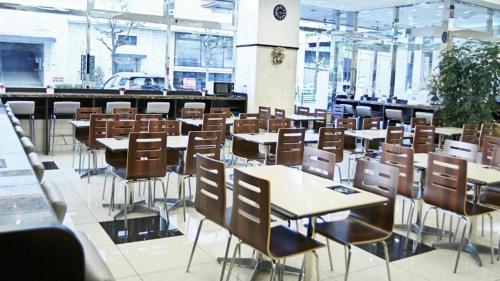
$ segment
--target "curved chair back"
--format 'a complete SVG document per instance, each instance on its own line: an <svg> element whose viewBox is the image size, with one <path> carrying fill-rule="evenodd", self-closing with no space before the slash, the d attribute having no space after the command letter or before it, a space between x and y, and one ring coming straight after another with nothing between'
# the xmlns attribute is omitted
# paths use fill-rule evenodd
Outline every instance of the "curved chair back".
<svg viewBox="0 0 500 281"><path fill-rule="evenodd" d="M147 122L148 121L110 121L106 122L106 138L129 137L129 134L133 132L139 132L141 131L141 127L148 127Z"/></svg>
<svg viewBox="0 0 500 281"><path fill-rule="evenodd" d="M386 130L386 134L385 143L398 145L402 145L403 144L404 134L404 127L400 126L388 126Z"/></svg>
<svg viewBox="0 0 500 281"><path fill-rule="evenodd" d="M385 110L386 118L388 119L402 121L403 119L403 111L399 109L387 109Z"/></svg>
<svg viewBox="0 0 500 281"><path fill-rule="evenodd" d="M119 108L114 107L112 111L113 114L118 114L120 120L134 120L135 118L135 116L138 112L137 108L125 108L117 107Z"/></svg>
<svg viewBox="0 0 500 281"><path fill-rule="evenodd" d="M226 135L226 114L224 113L212 113L208 114L204 114L203 119L202 130L205 131L218 131L220 135L220 142L223 143Z"/></svg>
<svg viewBox="0 0 500 281"><path fill-rule="evenodd" d="M356 109L356 115L360 117L371 117L373 116L372 112L372 108L368 106L357 106Z"/></svg>
<svg viewBox="0 0 500 281"><path fill-rule="evenodd" d="M434 114L429 112L415 112L415 118L420 118L418 119L424 118L426 120L425 123L420 125L432 125L432 121L434 116Z"/></svg>
<svg viewBox="0 0 500 281"><path fill-rule="evenodd" d="M487 136L483 139L481 151L482 149L482 154L481 163L487 165L492 165L493 155L494 157L493 152L495 147L500 147L500 137Z"/></svg>
<svg viewBox="0 0 500 281"><path fill-rule="evenodd" d="M102 114L102 108L98 107L81 107L76 109L75 118L75 120L83 121L84 120L90 120L90 116L93 114Z"/></svg>
<svg viewBox="0 0 500 281"><path fill-rule="evenodd" d="M500 167L500 146L496 146L493 150L491 162L491 166Z"/></svg>
<svg viewBox="0 0 500 281"><path fill-rule="evenodd" d="M244 158L248 158L248 156L259 155L259 145L256 143L246 141L236 137L233 137L232 150L233 155ZM259 120L255 119L238 119L234 121L233 130L234 134L255 134L259 133Z"/></svg>
<svg viewBox="0 0 500 281"><path fill-rule="evenodd" d="M239 115L239 119L259 119L259 113L242 113Z"/></svg>
<svg viewBox="0 0 500 281"><path fill-rule="evenodd" d="M276 165L295 166L301 165L303 157L304 148L305 130L304 128L281 128L278 132L278 140L276 150Z"/></svg>
<svg viewBox="0 0 500 281"><path fill-rule="evenodd" d="M302 163L302 171L321 177L332 180L334 179L335 157L333 153L326 151L310 147L304 147L304 153Z"/></svg>
<svg viewBox="0 0 500 281"><path fill-rule="evenodd" d="M420 125L427 125L427 120L426 118L422 118L412 117L411 120L411 128L415 128L415 126Z"/></svg>
<svg viewBox="0 0 500 281"><path fill-rule="evenodd" d="M61 102L54 102L53 107L53 114L72 115L73 117L76 113L76 109L81 107L81 103L79 102L65 101Z"/></svg>
<svg viewBox="0 0 500 281"><path fill-rule="evenodd" d="M275 108L275 114L274 118L277 119L282 119L286 118L286 115L285 110L281 109Z"/></svg>
<svg viewBox="0 0 500 281"><path fill-rule="evenodd" d="M273 133L277 133L280 128L291 128L291 120L289 119L267 119L268 123L267 128L268 132Z"/></svg>
<svg viewBox="0 0 500 281"><path fill-rule="evenodd" d="M35 112L35 102L33 101L10 101L6 103L6 104L10 106L12 113L16 115L33 115Z"/></svg>
<svg viewBox="0 0 500 281"><path fill-rule="evenodd" d="M158 120L162 120L163 118L162 114L135 114L135 118L133 118L137 121L145 121Z"/></svg>
<svg viewBox="0 0 500 281"><path fill-rule="evenodd" d="M478 133L479 125L477 124L465 124L463 125L462 134L460 140L460 141L474 144L478 144Z"/></svg>
<svg viewBox="0 0 500 281"><path fill-rule="evenodd" d="M344 134L345 128L332 128L324 127L319 129L318 149L322 150L327 151L335 155L335 163L339 163L343 162L344 142Z"/></svg>
<svg viewBox="0 0 500 281"><path fill-rule="evenodd" d="M423 193L423 199L426 203L437 207L443 209L451 211L461 215L466 215L465 208L466 202L466 186L467 164L466 160L434 153L429 153L425 183L425 187Z"/></svg>
<svg viewBox="0 0 500 281"><path fill-rule="evenodd" d="M442 127L442 118L438 117L433 117L432 120L431 125L437 128L438 127Z"/></svg>
<svg viewBox="0 0 500 281"><path fill-rule="evenodd" d="M148 102L147 104L146 113L149 114L168 114L170 111L170 103L168 102Z"/></svg>
<svg viewBox="0 0 500 281"><path fill-rule="evenodd" d="M482 148L482 145L485 137L494 135L493 134L493 133L495 125L494 123L483 123L481 126L479 137L479 148L483 149Z"/></svg>
<svg viewBox="0 0 500 281"><path fill-rule="evenodd" d="M226 197L225 174L225 167L224 163L198 154L196 157L196 196L195 207L196 211L217 224L224 227L226 226Z"/></svg>
<svg viewBox="0 0 500 281"><path fill-rule="evenodd" d="M447 139L444 143L443 149L443 153L448 156L451 156L459 158L464 159L470 162L476 162L478 148L476 144L467 143L465 142L455 141Z"/></svg>
<svg viewBox="0 0 500 281"><path fill-rule="evenodd" d="M269 119L271 119L271 108L269 107L259 106L259 111L258 116L260 123L260 128L265 129L267 129L267 124Z"/></svg>
<svg viewBox="0 0 500 281"><path fill-rule="evenodd" d="M399 194L408 198L413 198L414 169L414 152L412 148L396 145L384 143L382 145L382 153L380 163L388 165L395 167L399 169L398 186L398 194Z"/></svg>
<svg viewBox="0 0 500 281"><path fill-rule="evenodd" d="M322 118L321 120L314 120L313 127L314 131L316 131L316 132L322 127L326 127L327 121L328 112L327 110L319 109L315 109L314 116Z"/></svg>
<svg viewBox="0 0 500 281"><path fill-rule="evenodd" d="M175 120L152 120L150 121L149 122L149 132L162 132L167 133L168 136L179 136L181 133L181 129L180 122Z"/></svg>
<svg viewBox="0 0 500 281"><path fill-rule="evenodd" d="M344 113L351 115L355 115L355 111L353 105L351 104L341 104L341 105L343 108L344 109Z"/></svg>
<svg viewBox="0 0 500 281"><path fill-rule="evenodd" d="M248 134L252 133L254 134L259 133L259 123L257 119L237 119L236 121L235 119L233 126L233 130L234 134Z"/></svg>
<svg viewBox="0 0 500 281"><path fill-rule="evenodd" d="M417 125L415 128L413 142L413 148L415 153L425 153L434 152L435 147L434 140L435 131L435 127L430 125Z"/></svg>
<svg viewBox="0 0 500 281"><path fill-rule="evenodd" d="M107 122L110 121L118 121L118 115L108 114L91 114L90 117L89 133L88 142L88 148L91 150L101 148L101 147L96 141L97 138L105 138L106 134Z"/></svg>
<svg viewBox="0 0 500 281"><path fill-rule="evenodd" d="M363 118L362 127L363 130L376 130L380 129L380 124L381 118L376 117L374 118Z"/></svg>
<svg viewBox="0 0 500 281"><path fill-rule="evenodd" d="M185 155L184 175L192 175L196 174L196 154L199 154L218 160L220 159L220 132L216 131L190 131L188 135L188 144L187 149Z"/></svg>
<svg viewBox="0 0 500 281"><path fill-rule="evenodd" d="M356 166L356 170L353 183L353 187L379 195L387 198L387 202L383 204L372 207L351 210L350 215L351 216L385 231L392 232L394 223L394 217L395 201L397 193L399 176L399 170L394 167L373 161L363 160L359 160Z"/></svg>
<svg viewBox="0 0 500 281"><path fill-rule="evenodd" d="M106 109L105 113L108 114L113 114L114 110L114 108L131 108L131 102L122 102L118 101L120 102L107 102L106 105Z"/></svg>
<svg viewBox="0 0 500 281"><path fill-rule="evenodd" d="M233 203L229 228L230 232L246 244L252 247L265 255L270 256L269 246L270 240L270 217L271 213L270 192L270 185L269 181L249 175L235 168L234 172L233 195Z"/></svg>
<svg viewBox="0 0 500 281"><path fill-rule="evenodd" d="M308 107L301 106L297 106L296 110L296 114L299 115L304 115L308 116L310 112L310 108Z"/></svg>
<svg viewBox="0 0 500 281"><path fill-rule="evenodd" d="M356 130L356 119L354 118L340 118L336 120L336 127L340 128L344 128L346 130ZM345 136L344 134L344 148L347 149L355 149L356 147L356 140L354 137L350 136Z"/></svg>
<svg viewBox="0 0 500 281"><path fill-rule="evenodd" d="M206 107L206 104L203 102L188 102L184 104L184 108L187 108L194 109L192 108L201 109L203 113L204 112Z"/></svg>
<svg viewBox="0 0 500 281"><path fill-rule="evenodd" d="M204 110L205 109L197 108L188 108L184 107L181 111L181 116L182 118L193 119L199 119L203 118Z"/></svg>
<svg viewBox="0 0 500 281"><path fill-rule="evenodd" d="M227 119L231 117L231 112L229 107L214 107L210 109L210 113L217 114L225 114Z"/></svg>
<svg viewBox="0 0 500 281"><path fill-rule="evenodd" d="M129 147L127 156L126 175L127 180L147 179L156 178L161 178L166 175L167 163L167 155L166 153L167 133L131 132L129 138Z"/></svg>

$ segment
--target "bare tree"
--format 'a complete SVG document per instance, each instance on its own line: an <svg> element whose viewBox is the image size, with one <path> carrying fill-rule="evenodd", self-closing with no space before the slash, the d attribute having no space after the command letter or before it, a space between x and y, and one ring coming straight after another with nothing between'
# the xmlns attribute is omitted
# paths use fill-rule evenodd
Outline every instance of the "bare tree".
<svg viewBox="0 0 500 281"><path fill-rule="evenodd" d="M140 24L136 22L119 22L118 20L110 19L103 24L96 26L95 29L107 38L100 37L102 38L97 39L102 42L106 48L110 51L112 63L112 74L116 74L116 65L117 49L122 46L128 44L128 42L131 30L140 26Z"/></svg>

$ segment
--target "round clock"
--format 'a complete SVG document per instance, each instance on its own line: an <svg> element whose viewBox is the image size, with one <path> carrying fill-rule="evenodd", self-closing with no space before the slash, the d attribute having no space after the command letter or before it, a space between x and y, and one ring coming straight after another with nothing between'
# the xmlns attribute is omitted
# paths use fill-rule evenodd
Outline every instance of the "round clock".
<svg viewBox="0 0 500 281"><path fill-rule="evenodd" d="M285 19L287 14L287 11L284 5L279 4L275 6L274 9L273 13L276 20L281 21Z"/></svg>

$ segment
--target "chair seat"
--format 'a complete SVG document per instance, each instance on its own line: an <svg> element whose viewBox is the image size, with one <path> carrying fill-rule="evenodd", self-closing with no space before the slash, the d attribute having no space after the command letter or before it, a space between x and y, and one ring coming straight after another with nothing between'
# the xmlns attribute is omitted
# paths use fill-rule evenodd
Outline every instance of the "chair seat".
<svg viewBox="0 0 500 281"><path fill-rule="evenodd" d="M271 235L269 247L271 255L275 258L282 258L290 256L296 255L315 250L324 246L325 245L313 239L307 237L282 225L271 228Z"/></svg>
<svg viewBox="0 0 500 281"><path fill-rule="evenodd" d="M474 216L481 215L496 211L495 209L479 204L474 204L473 202L467 201L466 204L466 212L468 216Z"/></svg>
<svg viewBox="0 0 500 281"><path fill-rule="evenodd" d="M122 167L118 167L120 168L113 168L113 173L117 175L119 177L123 179L126 179L126 168Z"/></svg>
<svg viewBox="0 0 500 281"><path fill-rule="evenodd" d="M368 224L349 217L345 219L327 222L316 225L316 232L328 238L343 244L363 244L369 242L375 242L384 240L392 234Z"/></svg>
<svg viewBox="0 0 500 281"><path fill-rule="evenodd" d="M500 183L496 183L496 184L485 187L479 198L480 202L484 204L493 206L497 208L500 208Z"/></svg>

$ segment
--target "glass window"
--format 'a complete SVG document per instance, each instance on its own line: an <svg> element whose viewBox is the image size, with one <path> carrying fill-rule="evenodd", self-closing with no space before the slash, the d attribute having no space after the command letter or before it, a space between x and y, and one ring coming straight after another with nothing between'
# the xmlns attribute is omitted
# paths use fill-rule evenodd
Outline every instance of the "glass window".
<svg viewBox="0 0 500 281"><path fill-rule="evenodd" d="M205 89L206 83L205 84L206 78L206 73L200 72L192 72L178 71L174 71L174 88L178 90L186 89L187 90L201 90ZM209 73L209 81L226 82L232 82L232 75L224 73Z"/></svg>
<svg viewBox="0 0 500 281"><path fill-rule="evenodd" d="M229 68L233 67L233 38L224 36L189 33L176 33L175 61L175 65L179 66L202 67L208 66L214 68Z"/></svg>
<svg viewBox="0 0 500 281"><path fill-rule="evenodd" d="M187 33L176 33L175 36L176 39L175 44L175 65L181 66L185 66L200 67L201 65L201 47L200 42L193 34Z"/></svg>

